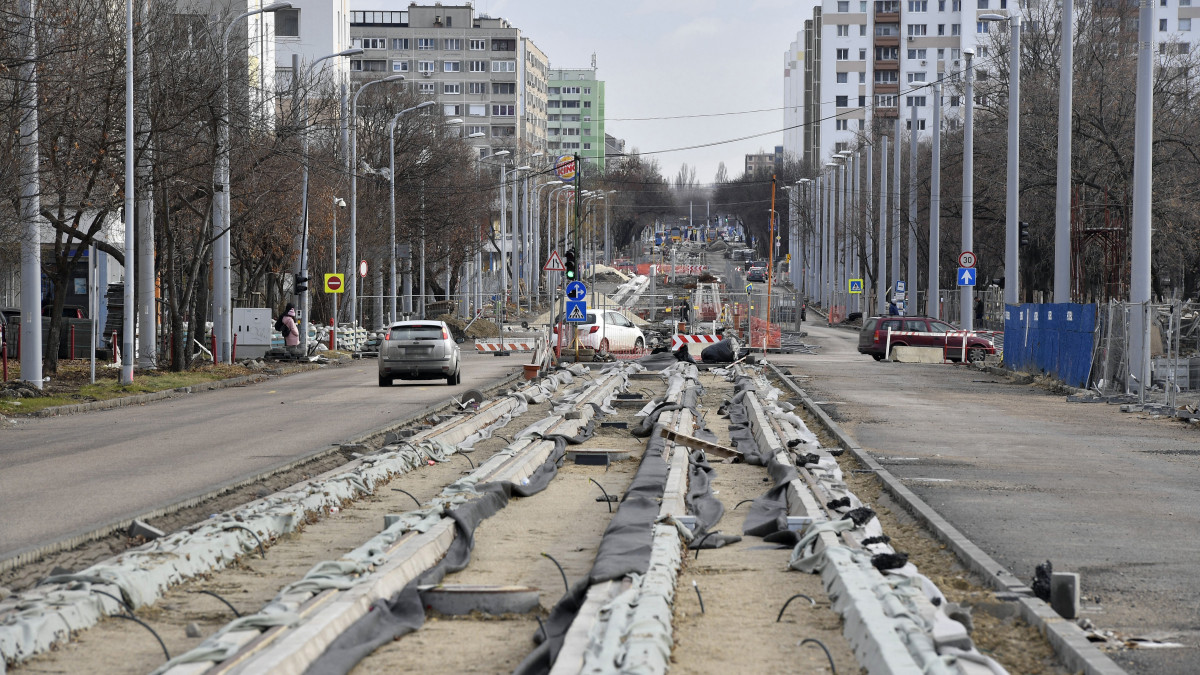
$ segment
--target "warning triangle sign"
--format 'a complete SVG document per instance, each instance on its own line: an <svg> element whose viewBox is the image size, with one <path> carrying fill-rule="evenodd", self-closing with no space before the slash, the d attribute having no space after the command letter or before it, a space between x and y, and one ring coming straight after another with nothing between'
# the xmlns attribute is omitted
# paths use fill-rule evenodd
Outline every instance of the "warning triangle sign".
<svg viewBox="0 0 1200 675"><path fill-rule="evenodd" d="M568 316L568 320L573 322L576 321L580 321L580 322L585 320L585 315L580 305L575 305L570 312Z"/></svg>
<svg viewBox="0 0 1200 675"><path fill-rule="evenodd" d="M544 271L552 271L561 272L566 270L565 266L557 251L553 251L543 268Z"/></svg>

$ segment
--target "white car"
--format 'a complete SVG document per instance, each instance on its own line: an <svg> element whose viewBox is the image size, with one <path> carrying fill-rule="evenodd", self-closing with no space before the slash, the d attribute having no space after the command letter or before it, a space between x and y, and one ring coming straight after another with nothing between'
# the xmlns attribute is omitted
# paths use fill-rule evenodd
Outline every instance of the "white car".
<svg viewBox="0 0 1200 675"><path fill-rule="evenodd" d="M578 329L579 346L593 349L601 353L639 352L645 349L646 339L642 331L627 318L617 311L588 309L585 322L572 324L564 322L563 347L573 346L570 342L572 334L571 325ZM553 343L557 344L558 320L552 328L555 334Z"/></svg>

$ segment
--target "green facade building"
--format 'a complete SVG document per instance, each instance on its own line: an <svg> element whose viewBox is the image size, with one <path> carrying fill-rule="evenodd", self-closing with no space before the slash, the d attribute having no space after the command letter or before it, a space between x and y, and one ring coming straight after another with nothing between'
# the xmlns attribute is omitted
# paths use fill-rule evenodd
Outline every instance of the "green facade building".
<svg viewBox="0 0 1200 675"><path fill-rule="evenodd" d="M548 81L547 110L547 136L548 148L552 153L565 154L578 154L596 170L603 171L605 167L605 125L604 82L597 80L595 67L583 69L550 69Z"/></svg>

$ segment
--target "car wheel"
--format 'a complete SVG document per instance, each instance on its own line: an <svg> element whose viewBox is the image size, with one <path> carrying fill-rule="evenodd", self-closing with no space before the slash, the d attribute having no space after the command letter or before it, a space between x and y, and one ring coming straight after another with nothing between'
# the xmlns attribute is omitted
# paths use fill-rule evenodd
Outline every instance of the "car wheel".
<svg viewBox="0 0 1200 675"><path fill-rule="evenodd" d="M607 355L609 352L609 342L607 338L601 340L598 347L598 351L600 354Z"/></svg>
<svg viewBox="0 0 1200 675"><path fill-rule="evenodd" d="M877 361L882 361L883 359L883 355L881 354L872 354L873 359Z"/></svg>
<svg viewBox="0 0 1200 675"><path fill-rule="evenodd" d="M456 371L456 372L446 377L448 386L453 386L458 385L461 381L461 377L460 373Z"/></svg>
<svg viewBox="0 0 1200 675"><path fill-rule="evenodd" d="M388 387L393 385L393 378L380 375L379 374L378 381L380 387Z"/></svg>
<svg viewBox="0 0 1200 675"><path fill-rule="evenodd" d="M635 340L635 351L640 353L644 350L645 346L643 338L639 337Z"/></svg>
<svg viewBox="0 0 1200 675"><path fill-rule="evenodd" d="M968 349L968 360L972 363L979 363L984 361L986 357L986 350L981 347L972 347Z"/></svg>

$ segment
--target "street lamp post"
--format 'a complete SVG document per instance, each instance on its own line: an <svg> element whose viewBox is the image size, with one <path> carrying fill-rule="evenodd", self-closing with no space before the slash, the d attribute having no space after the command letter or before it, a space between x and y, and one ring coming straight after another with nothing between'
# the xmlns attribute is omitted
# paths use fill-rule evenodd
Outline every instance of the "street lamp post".
<svg viewBox="0 0 1200 675"><path fill-rule="evenodd" d="M1070 224L1073 82L1073 0L1061 0L1061 47L1056 194L1053 303L1070 303ZM1139 25L1139 36L1147 35L1145 25ZM1145 7L1151 0L1143 0L1139 4ZM1142 20L1147 20L1146 12L1142 11ZM1153 8L1148 19L1153 19ZM1140 46L1143 38L1139 37Z"/></svg>
<svg viewBox="0 0 1200 675"><path fill-rule="evenodd" d="M395 184L395 129L401 116L410 112L434 105L436 102L431 100L400 111L394 115L388 127L389 137L389 179L390 187L389 191L390 213L390 270L389 275L390 293L390 321L396 321L398 316L397 309L397 271L396 260L397 248L396 225Z"/></svg>
<svg viewBox="0 0 1200 675"><path fill-rule="evenodd" d="M965 100L964 129L962 209L962 252L972 251L973 247L973 63L974 51L970 48L962 50L966 61L965 74ZM968 331L973 330L973 308L974 286L963 284L960 288L960 327Z"/></svg>
<svg viewBox="0 0 1200 675"><path fill-rule="evenodd" d="M371 86L382 83L400 81L406 78L402 75L394 75L383 79L370 81L363 84L354 95L352 100L349 126L350 130L350 216L351 220L350 243L350 260L356 267L357 253L356 241L357 229L357 175L358 171L357 150L357 103L359 98L365 90ZM348 281L349 291L350 317L350 327L353 332L357 327L357 300L356 283L353 276L357 271L352 271ZM356 346L352 336L351 343L351 351L355 350Z"/></svg>
<svg viewBox="0 0 1200 675"><path fill-rule="evenodd" d="M941 319L940 292L940 210L941 136L940 132L941 118L941 92L940 81L935 79L932 88L933 103L932 108L932 129L929 246L927 269L928 275L928 316ZM970 157L970 137L968 132L966 144L965 157ZM969 209L970 199L964 198L964 213ZM968 171L969 161L964 158L964 176ZM969 216L963 215L964 231ZM971 189L964 183L964 193ZM968 64L971 57L969 48L967 53ZM964 242L963 250L969 250Z"/></svg>
<svg viewBox="0 0 1200 675"><path fill-rule="evenodd" d="M977 19L991 21L1010 20L1010 53L1009 76L1007 176L1004 279L1004 301L1006 305L1019 303L1019 285L1020 287L1018 236L1020 203L1019 194L1020 88L1020 64L1022 17L1019 11L1011 11L1008 17L996 14L982 14Z"/></svg>
<svg viewBox="0 0 1200 675"><path fill-rule="evenodd" d="M877 276L878 280L878 286L876 310L879 315L884 315L887 310L887 291L889 287L888 264L888 226L887 222L888 212L888 135L881 135L880 177L880 195Z"/></svg>
<svg viewBox="0 0 1200 675"><path fill-rule="evenodd" d="M214 362L229 362L232 354L232 341L230 245L230 158L229 135L230 116L229 73L229 39L231 31L242 20L261 13L268 13L291 8L291 2L279 2L246 12L234 18L224 30L221 45L221 113L218 121L217 154L214 170L213 231L213 257L214 261L213 282L213 330L217 337L218 351L213 354ZM132 362L133 329L127 320L126 334L123 339L128 355L122 359L129 364L128 379L123 367L122 380L132 381ZM126 295L131 300L131 279L127 274ZM128 300L125 310L128 316L135 309Z"/></svg>

